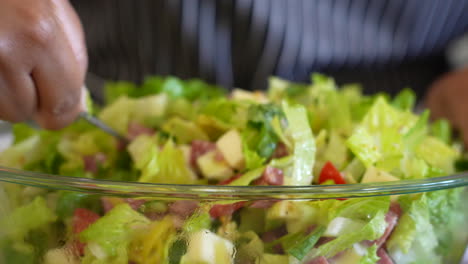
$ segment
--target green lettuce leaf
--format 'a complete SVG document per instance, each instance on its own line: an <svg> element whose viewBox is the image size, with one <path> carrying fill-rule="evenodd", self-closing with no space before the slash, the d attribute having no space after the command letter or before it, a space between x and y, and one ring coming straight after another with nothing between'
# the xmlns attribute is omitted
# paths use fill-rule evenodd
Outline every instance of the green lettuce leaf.
<svg viewBox="0 0 468 264"><path fill-rule="evenodd" d="M155 137L145 135L141 135L134 140L132 142L128 147L128 150L134 162L136 168L140 170L142 174L138 181L143 182L164 183L183 184L188 184L192 183L196 180L194 174L189 169L182 150L176 147L172 140L168 140L165 144L162 150L158 151L158 146Z"/></svg>
<svg viewBox="0 0 468 264"><path fill-rule="evenodd" d="M285 183L288 185L306 185L311 184L313 177L312 171L315 160L316 149L315 140L311 129L309 125L308 119L305 108L299 105L291 106L287 103L283 101L283 110L286 116L288 123L288 128L294 143L294 162L291 175L285 175Z"/></svg>
<svg viewBox="0 0 468 264"><path fill-rule="evenodd" d="M414 107L416 101L416 97L415 92L408 88L405 88L396 95L391 104L395 107L405 111L411 111Z"/></svg>
<svg viewBox="0 0 468 264"><path fill-rule="evenodd" d="M104 216L92 224L86 229L80 233L80 241L87 243L86 254L88 258L102 260L113 263L117 263L128 264L128 256L127 247L131 240L137 227L146 227L150 222L146 217L135 211L126 203L121 203L115 207ZM91 260L89 263L93 263Z"/></svg>
<svg viewBox="0 0 468 264"><path fill-rule="evenodd" d="M387 225L385 218L385 211L379 211L372 219L360 229L352 232L346 233L327 243L322 245L316 249L312 250L312 254L311 258L322 256L329 258L334 256L338 253L348 248L352 247L353 244L365 240L374 240L382 236L384 232Z"/></svg>
<svg viewBox="0 0 468 264"><path fill-rule="evenodd" d="M8 237L14 241L19 243L23 242L25 238L30 231L39 229L57 220L57 218L53 211L48 207L45 200L41 196L37 196L34 200L27 204L17 208L10 214L1 216L0 221L0 235Z"/></svg>
<svg viewBox="0 0 468 264"><path fill-rule="evenodd" d="M360 259L359 264L373 264L378 263L379 259L380 259L377 255L377 249L378 249L376 244L375 244L368 248L366 254Z"/></svg>
<svg viewBox="0 0 468 264"><path fill-rule="evenodd" d="M437 238L434 232L434 228L430 221L430 214L427 201L427 195L423 194L421 195L417 195L413 197L405 196L401 197L399 200L405 212L399 220L398 224L387 242L387 247L390 254L398 254L394 252L402 252L405 254L409 252L411 248L415 246L419 248L423 248L426 253L432 252L438 244Z"/></svg>

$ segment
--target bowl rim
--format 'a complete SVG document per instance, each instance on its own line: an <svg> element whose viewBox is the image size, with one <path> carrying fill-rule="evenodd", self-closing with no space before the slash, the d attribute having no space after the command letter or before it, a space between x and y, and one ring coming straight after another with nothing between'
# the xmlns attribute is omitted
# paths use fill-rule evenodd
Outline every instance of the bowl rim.
<svg viewBox="0 0 468 264"><path fill-rule="evenodd" d="M134 182L127 182L73 177L33 172L10 168L0 166L0 183L2 182L49 189L77 192L107 196L138 197L148 197L170 199L205 200L303 200L351 198L396 195L426 192L468 186L468 172L463 172L448 176L411 180L405 180L389 182L331 185L285 186L242 186L208 185L172 184L161 184Z"/></svg>

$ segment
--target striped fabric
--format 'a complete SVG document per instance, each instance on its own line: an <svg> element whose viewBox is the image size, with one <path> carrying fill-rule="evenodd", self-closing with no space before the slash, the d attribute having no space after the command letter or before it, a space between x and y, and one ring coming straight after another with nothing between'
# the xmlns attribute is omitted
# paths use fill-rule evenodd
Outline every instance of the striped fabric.
<svg viewBox="0 0 468 264"><path fill-rule="evenodd" d="M363 82L368 92L383 90L393 92L408 85L422 93L430 81L446 70L443 53L448 42L468 30L468 1L460 0L244 0L73 0L73 4L81 17L86 31L90 60L90 71L104 78L140 81L144 76L152 74L173 74L184 78L200 77L211 82L216 82L228 88L237 87L260 89L265 88L267 77L273 74L296 81L308 81L311 72L321 72L333 75L340 82Z"/></svg>

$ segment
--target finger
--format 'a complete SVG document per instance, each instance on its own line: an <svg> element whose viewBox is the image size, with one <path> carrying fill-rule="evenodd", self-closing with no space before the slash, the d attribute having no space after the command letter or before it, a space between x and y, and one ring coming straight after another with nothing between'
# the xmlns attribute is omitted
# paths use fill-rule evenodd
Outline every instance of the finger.
<svg viewBox="0 0 468 264"><path fill-rule="evenodd" d="M86 73L88 64L88 60L86 47L84 34L82 25L80 20L77 14L73 8L70 4L68 0L54 0L54 2L58 20L62 26L67 43L69 44L77 60L79 66L84 78L84 73Z"/></svg>
<svg viewBox="0 0 468 264"><path fill-rule="evenodd" d="M31 119L36 109L36 96L34 84L31 78L27 72L18 73L3 68L0 72L0 119L11 122L19 122L26 121Z"/></svg>
<svg viewBox="0 0 468 264"><path fill-rule="evenodd" d="M66 37L62 35L48 47L43 57L38 60L42 62L42 64L33 69L32 73L39 99L38 110L35 119L42 127L49 129L59 129L73 122L81 109L81 90L84 80L84 68L80 59L75 56L75 53L68 42Z"/></svg>

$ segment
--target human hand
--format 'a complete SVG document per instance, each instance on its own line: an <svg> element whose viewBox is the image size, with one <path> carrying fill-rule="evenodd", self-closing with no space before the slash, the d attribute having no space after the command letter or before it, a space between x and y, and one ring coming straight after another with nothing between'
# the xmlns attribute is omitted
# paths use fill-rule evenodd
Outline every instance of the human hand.
<svg viewBox="0 0 468 264"><path fill-rule="evenodd" d="M460 133L465 144L468 148L468 67L447 74L432 84L425 100L426 105L430 108L433 118L445 118L449 120Z"/></svg>
<svg viewBox="0 0 468 264"><path fill-rule="evenodd" d="M12 122L34 120L41 126L48 129L57 129L65 126L74 120L81 109L82 88L87 67L87 56L82 28L79 19L68 0L1 0L0 5L0 119Z"/></svg>

